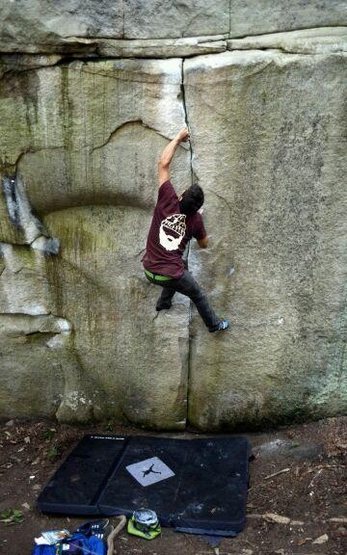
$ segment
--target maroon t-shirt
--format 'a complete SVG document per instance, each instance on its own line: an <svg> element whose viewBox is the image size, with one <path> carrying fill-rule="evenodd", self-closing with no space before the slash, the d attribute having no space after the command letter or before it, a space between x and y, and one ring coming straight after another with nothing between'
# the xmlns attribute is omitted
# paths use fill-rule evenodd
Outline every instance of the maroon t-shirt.
<svg viewBox="0 0 347 555"><path fill-rule="evenodd" d="M184 271L184 267L182 255L188 241L193 237L199 240L203 239L206 235L202 217L198 212L188 216L181 214L178 197L170 181L166 181L159 188L158 198L148 236L146 248L146 252L143 258L143 262L144 268L154 273L171 277L177 279L181 277Z"/></svg>

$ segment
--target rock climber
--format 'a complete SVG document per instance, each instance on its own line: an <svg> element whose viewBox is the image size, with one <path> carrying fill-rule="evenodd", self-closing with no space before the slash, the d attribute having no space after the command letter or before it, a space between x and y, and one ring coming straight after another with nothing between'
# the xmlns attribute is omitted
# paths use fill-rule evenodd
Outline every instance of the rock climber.
<svg viewBox="0 0 347 555"><path fill-rule="evenodd" d="M204 201L204 194L202 188L197 184L193 184L178 197L170 180L170 164L177 149L181 142L189 141L189 131L184 127L165 148L161 154L158 165L159 188L158 197L148 235L145 254L142 260L146 277L151 282L163 288L156 305L156 310L170 309L175 291L188 296L194 303L209 332L214 332L228 329L229 325L228 320L218 318L210 305L206 295L192 275L186 268L182 256L189 240L194 237L197 241L200 248L207 248L208 240L200 210Z"/></svg>

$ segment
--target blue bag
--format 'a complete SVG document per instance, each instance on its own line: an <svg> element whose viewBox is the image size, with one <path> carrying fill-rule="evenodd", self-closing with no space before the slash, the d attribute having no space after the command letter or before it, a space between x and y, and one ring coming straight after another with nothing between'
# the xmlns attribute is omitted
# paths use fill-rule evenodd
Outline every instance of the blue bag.
<svg viewBox="0 0 347 555"><path fill-rule="evenodd" d="M67 540L65 540L54 545L39 545L35 546L32 552L32 555L85 555L106 555L106 546L102 539L95 536L86 537L83 533L75 533Z"/></svg>

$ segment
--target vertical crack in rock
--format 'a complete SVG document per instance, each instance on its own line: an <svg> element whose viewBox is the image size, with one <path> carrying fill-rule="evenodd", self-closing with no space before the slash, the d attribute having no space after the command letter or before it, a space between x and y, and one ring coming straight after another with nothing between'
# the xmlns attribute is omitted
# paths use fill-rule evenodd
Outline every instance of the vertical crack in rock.
<svg viewBox="0 0 347 555"><path fill-rule="evenodd" d="M122 39L125 39L125 0L123 0L121 8L122 10Z"/></svg>
<svg viewBox="0 0 347 555"><path fill-rule="evenodd" d="M184 112L185 116L185 122L190 134L190 131L190 129L187 110L186 101L185 91L184 70L184 58L182 61L182 68L181 87L181 91L183 107ZM190 136L189 146L190 158L191 181L191 184L193 184L195 179L195 175L193 167L193 150L192 139L191 134Z"/></svg>
<svg viewBox="0 0 347 555"><path fill-rule="evenodd" d="M337 342L337 349L336 358L338 362L339 377L342 381L345 359L345 355L347 346L343 339L346 337L346 327L345 323L346 321L345 317L347 310L347 290L345 294L341 312L337 322L337 329L342 339L342 344L339 345L340 341Z"/></svg>
<svg viewBox="0 0 347 555"><path fill-rule="evenodd" d="M181 89L182 100L186 126L189 131L190 135L189 145L190 159L191 185L195 182L195 174L193 166L193 148L191 132L190 128L187 108L186 101L185 87L184 70L184 64L185 60L182 58L182 66ZM188 423L189 413L189 390L191 370L192 346L192 342L190 330L190 327L192 319L192 312L193 304L191 300L189 303L189 326L188 331L189 335L188 340L187 373L186 398L187 403L186 407L186 423ZM187 259L187 268L189 265L188 263L190 251L190 243L188 243L187 248L186 261Z"/></svg>

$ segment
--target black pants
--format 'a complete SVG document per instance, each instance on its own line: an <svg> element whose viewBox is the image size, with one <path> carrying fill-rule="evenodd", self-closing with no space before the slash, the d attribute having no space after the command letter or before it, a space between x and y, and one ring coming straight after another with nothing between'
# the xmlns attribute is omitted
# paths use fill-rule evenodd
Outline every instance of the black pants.
<svg viewBox="0 0 347 555"><path fill-rule="evenodd" d="M162 306L165 307L169 306L175 293L178 292L190 298L196 306L199 313L205 324L209 328L211 328L218 324L220 320L210 305L206 295L188 270L185 270L182 276L178 279L174 279L166 281L159 281L154 278L150 278L146 276L151 282L162 287L163 289L157 303L158 308Z"/></svg>

